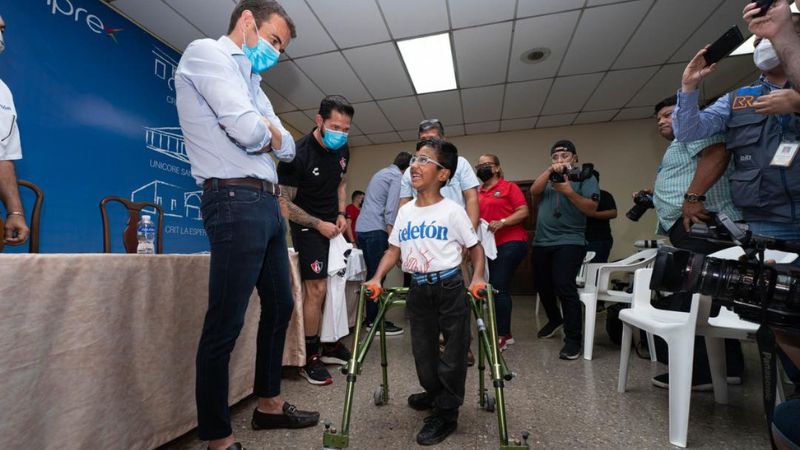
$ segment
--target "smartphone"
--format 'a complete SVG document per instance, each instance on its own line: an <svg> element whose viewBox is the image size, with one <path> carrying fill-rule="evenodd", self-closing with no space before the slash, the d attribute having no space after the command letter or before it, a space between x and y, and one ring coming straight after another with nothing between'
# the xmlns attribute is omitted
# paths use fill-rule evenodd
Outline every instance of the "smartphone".
<svg viewBox="0 0 800 450"><path fill-rule="evenodd" d="M728 30L708 48L704 56L707 66L712 65L731 53L743 43L745 39L737 27L735 25Z"/></svg>
<svg viewBox="0 0 800 450"><path fill-rule="evenodd" d="M761 9L759 13L754 16L755 17L761 17L765 15L774 2L774 0L755 0L755 1Z"/></svg>

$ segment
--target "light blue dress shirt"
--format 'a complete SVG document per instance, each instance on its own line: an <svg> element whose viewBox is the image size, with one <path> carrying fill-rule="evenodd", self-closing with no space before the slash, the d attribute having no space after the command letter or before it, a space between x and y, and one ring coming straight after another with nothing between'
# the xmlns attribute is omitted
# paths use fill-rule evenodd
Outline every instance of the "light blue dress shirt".
<svg viewBox="0 0 800 450"><path fill-rule="evenodd" d="M356 233L382 230L386 231L389 225L393 226L396 218L399 203L400 181L402 173L396 165L392 164L376 173L371 179L366 190L365 198L355 228Z"/></svg>
<svg viewBox="0 0 800 450"><path fill-rule="evenodd" d="M295 143L289 132L283 127L270 102L260 87L261 76L252 72L250 62L237 45L225 35L218 40L204 39L193 41L187 48L179 62L175 77L176 103L187 152L192 168L192 175L200 186L207 178L257 178L277 184L278 179L273 158L265 151L270 149L271 133L261 117L269 119L281 132L282 146L272 151L280 161L291 161L295 155Z"/></svg>
<svg viewBox="0 0 800 450"><path fill-rule="evenodd" d="M730 96L726 94L720 97L715 103L700 111L699 106L699 89L689 92L679 91L677 95L677 105L673 112L673 121L672 126L675 137L678 142L686 143L707 138L727 131L727 124L730 117ZM768 87L770 92L784 88L768 81L766 77L762 74L758 80Z"/></svg>
<svg viewBox="0 0 800 450"><path fill-rule="evenodd" d="M480 186L480 182L469 163L464 157L459 156L455 175L449 180L447 184L441 187L440 192L442 196L454 201L465 208L465 203L463 191ZM405 171L401 180L400 194L400 198L407 198L416 197L416 192L411 183L410 168Z"/></svg>

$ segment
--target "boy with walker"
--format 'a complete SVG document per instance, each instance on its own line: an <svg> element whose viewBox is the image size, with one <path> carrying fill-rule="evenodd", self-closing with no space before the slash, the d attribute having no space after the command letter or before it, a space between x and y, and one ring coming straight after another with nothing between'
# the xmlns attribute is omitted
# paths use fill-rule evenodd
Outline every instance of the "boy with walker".
<svg viewBox="0 0 800 450"><path fill-rule="evenodd" d="M474 272L469 288L476 298L484 287L484 253L464 208L452 201L441 197L440 188L454 176L458 156L456 147L450 143L437 140L422 140L417 145L418 154L411 159L410 172L413 186L418 192L416 199L400 208L389 241L389 248L382 258L375 275L364 284L371 292L370 298L377 299L382 292L381 280L401 258L403 271L411 274L411 282L406 301L411 329L412 347L418 379L425 392L410 395L407 402L412 409L433 411L416 437L419 445L433 445L443 441L457 428L458 411L464 399L467 368L467 355L470 339L470 309L464 282L460 269L462 248L468 248L474 265ZM440 356L438 335L444 335L445 347Z"/></svg>

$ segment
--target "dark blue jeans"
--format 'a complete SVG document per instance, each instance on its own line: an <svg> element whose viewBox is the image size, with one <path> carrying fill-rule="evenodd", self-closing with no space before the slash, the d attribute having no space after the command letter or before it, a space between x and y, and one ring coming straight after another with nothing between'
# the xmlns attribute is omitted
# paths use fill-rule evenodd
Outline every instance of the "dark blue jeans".
<svg viewBox="0 0 800 450"><path fill-rule="evenodd" d="M388 234L382 230L377 230L366 232L357 232L358 247L363 251L365 262L367 269L366 279L368 280L372 278L377 270L380 261L388 247ZM368 301L366 304L366 322L371 323L375 320L378 310L378 306L376 302Z"/></svg>
<svg viewBox="0 0 800 450"><path fill-rule="evenodd" d="M511 334L512 299L509 291L512 278L517 268L528 253L527 243L524 241L509 241L497 247L497 256L495 260L488 260L488 265L491 285L498 291L494 296L498 337L506 336Z"/></svg>
<svg viewBox="0 0 800 450"><path fill-rule="evenodd" d="M221 439L232 434L228 402L229 368L230 355L244 322L245 314L253 289L257 287L261 306L257 340L254 392L257 397L274 397L280 393L281 368L285 336L293 305L288 268L289 264L285 234L285 225L279 209L277 197L250 187L230 187L207 190L203 193L201 207L205 229L210 242L209 306L206 314L196 360L196 399L198 414L198 433L201 440Z"/></svg>

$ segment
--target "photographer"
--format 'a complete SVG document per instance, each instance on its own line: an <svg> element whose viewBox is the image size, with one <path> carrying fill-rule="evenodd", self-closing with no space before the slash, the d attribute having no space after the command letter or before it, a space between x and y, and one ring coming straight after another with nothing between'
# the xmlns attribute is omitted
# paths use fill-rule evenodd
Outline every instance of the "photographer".
<svg viewBox="0 0 800 450"><path fill-rule="evenodd" d="M563 172L579 163L574 144L566 139L555 143L551 150L552 165L537 177L530 189L532 196L542 195L539 206L533 252L533 261L536 290L548 316L548 323L536 334L540 338L550 338L563 324L565 335L565 344L558 355L562 359L574 360L580 356L582 335L581 308L576 283L576 278L585 254L586 242L585 238L586 216L596 211L600 192L596 178L592 175L580 181L574 181ZM563 318L556 304L556 295L562 302ZM562 181L553 181L554 177Z"/></svg>
<svg viewBox="0 0 800 450"><path fill-rule="evenodd" d="M748 24L749 30L755 35L768 40L772 43L790 81L797 91L800 86L800 39L794 29L792 22L792 13L786 0L776 0L768 10L762 14L760 6L755 2L747 4L743 12L743 18Z"/></svg>
<svg viewBox="0 0 800 450"><path fill-rule="evenodd" d="M736 220L740 218L739 212L733 205L725 173L720 174L720 180L712 180L696 171L698 167L709 164L726 169L726 164L718 165L717 161L727 159L723 135L717 135L707 139L686 143L676 141L672 126L672 115L676 102L676 96L671 96L655 106L659 134L671 142L665 152L657 172L653 201L658 219L657 234L668 235L673 246L704 254L709 254L727 247L688 237L689 216L695 220L707 219L705 208L724 213ZM705 344L702 336L695 339L695 351L692 386L694 390L712 390L711 379ZM743 359L740 342L726 339L726 353L728 368L729 382L740 383L743 369ZM667 298L666 304L661 306L673 310L689 311L691 294L675 294ZM658 387L668 388L668 374L664 373L653 378L652 383ZM662 363L667 363L666 351L657 351L657 355Z"/></svg>
<svg viewBox="0 0 800 450"><path fill-rule="evenodd" d="M800 239L800 161L781 157L788 148L790 157L797 152L800 139L800 117L793 113L800 111L800 94L789 88L786 75L769 41L757 38L754 62L764 72L754 85L741 88L725 95L703 111L698 110L698 85L716 66L705 67L704 48L695 56L685 69L673 120L674 131L678 141L685 142L712 136L719 133L726 133L726 146L733 159L734 170L730 175L730 190L735 205L741 209L742 216L755 234L790 240ZM721 176L728 164L728 159L720 159L714 164L705 164L698 168L698 177L716 181ZM800 16L792 15L796 33L800 28ZM693 192L701 196L703 191Z"/></svg>

